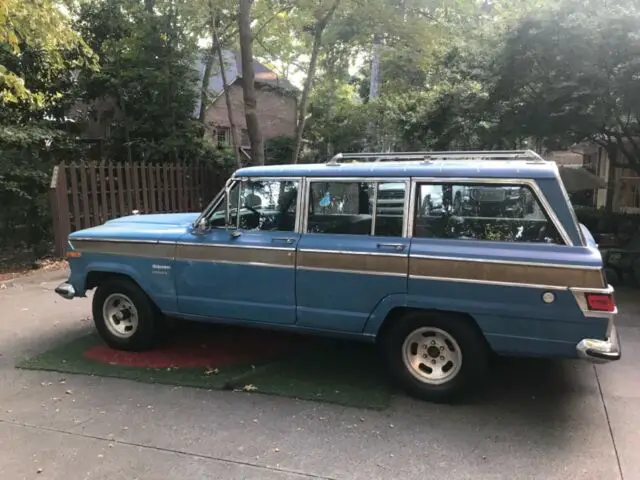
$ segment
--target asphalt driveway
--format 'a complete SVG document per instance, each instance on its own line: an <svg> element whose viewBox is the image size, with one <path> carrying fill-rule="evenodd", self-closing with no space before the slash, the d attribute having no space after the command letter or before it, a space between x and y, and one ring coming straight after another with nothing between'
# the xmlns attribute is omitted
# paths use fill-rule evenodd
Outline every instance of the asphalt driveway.
<svg viewBox="0 0 640 480"><path fill-rule="evenodd" d="M52 292L65 272L51 272L23 278L0 289L0 479L219 479L425 479L640 479L640 343L640 292L620 292L618 301L622 312L618 323L624 358L615 364L595 367L578 361L503 361L493 369L485 393L471 404L453 407L422 403L403 397L395 398L390 409L378 412L248 393L212 391L136 383L124 380L17 370L15 361L91 328L89 300L64 301Z"/></svg>

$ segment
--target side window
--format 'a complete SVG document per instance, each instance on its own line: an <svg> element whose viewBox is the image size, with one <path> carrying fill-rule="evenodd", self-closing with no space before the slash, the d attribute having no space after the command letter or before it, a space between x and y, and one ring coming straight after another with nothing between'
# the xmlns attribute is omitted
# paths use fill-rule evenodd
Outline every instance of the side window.
<svg viewBox="0 0 640 480"><path fill-rule="evenodd" d="M564 243L553 224L547 217L529 186L494 184L443 184L419 184L417 190L414 237L478 240L510 242Z"/></svg>
<svg viewBox="0 0 640 480"><path fill-rule="evenodd" d="M252 181L238 181L229 191L228 199L229 211L229 225L242 230L277 231L295 231L297 199L299 182L286 180L264 180ZM227 201L225 197L212 214L210 223L212 227L224 227Z"/></svg>
<svg viewBox="0 0 640 480"><path fill-rule="evenodd" d="M403 182L379 182L377 188L374 235L379 236L393 236L400 237L403 233L404 207L406 194L406 184Z"/></svg>
<svg viewBox="0 0 640 480"><path fill-rule="evenodd" d="M307 232L314 233L388 236L402 236L403 230L403 217L407 185L403 182L359 182L331 181L329 182L310 182Z"/></svg>
<svg viewBox="0 0 640 480"><path fill-rule="evenodd" d="M360 235L370 235L372 222L372 203L373 189L371 184L358 182L310 182L307 232L314 233L349 234Z"/></svg>

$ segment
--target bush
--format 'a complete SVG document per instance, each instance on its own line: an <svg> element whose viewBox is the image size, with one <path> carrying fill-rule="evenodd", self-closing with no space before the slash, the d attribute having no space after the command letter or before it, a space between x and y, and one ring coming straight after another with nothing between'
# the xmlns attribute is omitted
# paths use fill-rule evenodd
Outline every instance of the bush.
<svg viewBox="0 0 640 480"><path fill-rule="evenodd" d="M593 207L575 207L576 214L580 223L584 224L590 231L593 235L604 234L612 234L617 236L623 244L634 236L640 229L640 215L617 212L609 213L603 208L598 209Z"/></svg>

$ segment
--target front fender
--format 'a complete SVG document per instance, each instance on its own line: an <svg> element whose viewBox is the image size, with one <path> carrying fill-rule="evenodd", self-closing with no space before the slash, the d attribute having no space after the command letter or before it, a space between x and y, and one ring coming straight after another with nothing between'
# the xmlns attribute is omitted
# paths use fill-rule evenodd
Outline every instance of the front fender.
<svg viewBox="0 0 640 480"><path fill-rule="evenodd" d="M147 265L147 261L137 267L132 264L126 264L115 261L101 260L88 261L84 269L73 269L69 281L76 291L76 296L84 296L86 292L86 284L87 276L93 272L97 272L117 274L129 277L145 292L162 312L177 311L177 301L171 268L167 270L156 270L153 265Z"/></svg>

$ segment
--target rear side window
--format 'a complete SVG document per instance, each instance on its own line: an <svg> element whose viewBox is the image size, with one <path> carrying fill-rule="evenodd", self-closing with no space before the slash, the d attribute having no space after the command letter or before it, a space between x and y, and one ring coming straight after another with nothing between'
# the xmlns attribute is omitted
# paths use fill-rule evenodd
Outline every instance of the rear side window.
<svg viewBox="0 0 640 480"><path fill-rule="evenodd" d="M547 216L530 187L524 185L484 184L418 183L413 237L424 238L439 238L509 242L527 242L564 244L554 225Z"/></svg>
<svg viewBox="0 0 640 480"><path fill-rule="evenodd" d="M389 236L402 236L406 191L406 184L402 182L379 182L339 181L319 182L310 182L308 215L307 222L307 231L313 233Z"/></svg>

